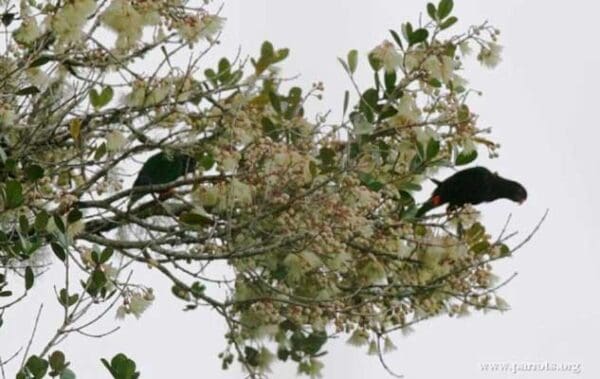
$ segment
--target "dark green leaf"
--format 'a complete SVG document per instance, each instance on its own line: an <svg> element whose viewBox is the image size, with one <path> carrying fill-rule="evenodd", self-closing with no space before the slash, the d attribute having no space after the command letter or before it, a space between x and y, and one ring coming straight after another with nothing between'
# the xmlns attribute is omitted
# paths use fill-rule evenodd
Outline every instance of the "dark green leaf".
<svg viewBox="0 0 600 379"><path fill-rule="evenodd" d="M48 362L45 360L34 355L29 357L25 366L34 379L40 379L44 377L48 369Z"/></svg>
<svg viewBox="0 0 600 379"><path fill-rule="evenodd" d="M396 31L390 29L389 31L397 45L402 49L403 49L403 44L402 44L400 36L398 35Z"/></svg>
<svg viewBox="0 0 600 379"><path fill-rule="evenodd" d="M60 232L65 233L66 230L65 227L64 223L62 219L59 215L54 215L53 218L53 220L56 226Z"/></svg>
<svg viewBox="0 0 600 379"><path fill-rule="evenodd" d="M48 56L41 56L33 61L29 66L29 68L33 68L41 66L47 63L52 60L52 58Z"/></svg>
<svg viewBox="0 0 600 379"><path fill-rule="evenodd" d="M192 212L185 212L181 214L180 219L181 222L191 225L201 225L205 224L211 220L206 217L206 216L196 213Z"/></svg>
<svg viewBox="0 0 600 379"><path fill-rule="evenodd" d="M25 270L25 286L26 290L27 290L31 289L34 283L34 274L32 268L28 266Z"/></svg>
<svg viewBox="0 0 600 379"><path fill-rule="evenodd" d="M244 351L245 358L245 362L251 366L256 367L259 363L258 359L259 357L259 351L249 346L245 346Z"/></svg>
<svg viewBox="0 0 600 379"><path fill-rule="evenodd" d="M51 248L56 256L62 261L64 262L66 258L66 254L65 251L62 246L55 242L52 242L51 244Z"/></svg>
<svg viewBox="0 0 600 379"><path fill-rule="evenodd" d="M106 143L102 143L96 150L94 157L95 160L99 160L106 154L107 150L107 148Z"/></svg>
<svg viewBox="0 0 600 379"><path fill-rule="evenodd" d="M378 71L382 66L382 62L377 58L376 58L374 54L370 53L368 56L368 60L370 65L374 71Z"/></svg>
<svg viewBox="0 0 600 379"><path fill-rule="evenodd" d="M368 173L359 173L358 177L365 186L371 190L376 192L380 190L384 187L384 184Z"/></svg>
<svg viewBox="0 0 600 379"><path fill-rule="evenodd" d="M17 96L21 96L34 95L40 93L40 91L37 87L33 86L29 86L17 91L15 94Z"/></svg>
<svg viewBox="0 0 600 379"><path fill-rule="evenodd" d="M205 152L204 152L201 157L199 161L200 166L205 170L209 170L214 166L215 162L214 158L211 153Z"/></svg>
<svg viewBox="0 0 600 379"><path fill-rule="evenodd" d="M63 371L66 367L66 361L65 356L63 352L57 350L52 353L49 358L49 364L53 371L59 372Z"/></svg>
<svg viewBox="0 0 600 379"><path fill-rule="evenodd" d="M440 143L437 139L431 138L428 142L427 144L426 159L430 160L436 157L440 149Z"/></svg>
<svg viewBox="0 0 600 379"><path fill-rule="evenodd" d="M437 15L439 20L441 20L448 16L451 12L453 8L453 0L441 0L438 5Z"/></svg>
<svg viewBox="0 0 600 379"><path fill-rule="evenodd" d="M433 20L437 20L436 8L434 4L432 3L428 3L427 6L427 10L428 14Z"/></svg>
<svg viewBox="0 0 600 379"><path fill-rule="evenodd" d="M7 290L5 291L0 291L0 297L8 297L12 296L12 291Z"/></svg>
<svg viewBox="0 0 600 379"><path fill-rule="evenodd" d="M110 247L106 247L102 252L99 259L99 264L103 264L109 261L113 254L114 250Z"/></svg>
<svg viewBox="0 0 600 379"><path fill-rule="evenodd" d="M395 87L397 76L395 71L390 72L386 71L384 75L384 82L386 90L388 93L394 91Z"/></svg>
<svg viewBox="0 0 600 379"><path fill-rule="evenodd" d="M318 157L320 159L324 166L331 166L335 164L335 158L336 154L334 150L330 148L326 147L322 148L321 147Z"/></svg>
<svg viewBox="0 0 600 379"><path fill-rule="evenodd" d="M67 218L67 222L68 224L72 224L80 220L83 216L82 212L77 208L76 208L72 210L71 210L68 215Z"/></svg>
<svg viewBox="0 0 600 379"><path fill-rule="evenodd" d="M17 181L13 180L9 180L6 184L6 199L5 206L7 209L11 209L19 207L23 203L24 199L23 194L23 190L21 184Z"/></svg>
<svg viewBox="0 0 600 379"><path fill-rule="evenodd" d="M456 157L455 164L460 166L461 165L465 165L469 163L470 163L476 159L478 155L476 150L470 150L472 151L463 152L465 151L462 152Z"/></svg>
<svg viewBox="0 0 600 379"><path fill-rule="evenodd" d="M281 102L279 96L279 95L274 92L269 92L269 96L270 102L273 108L277 113L281 113L282 109L281 106Z"/></svg>
<svg viewBox="0 0 600 379"><path fill-rule="evenodd" d="M27 178L31 181L35 181L40 179L43 178L44 172L43 168L42 167L38 165L32 164L33 165L28 165L25 169L25 173Z"/></svg>
<svg viewBox="0 0 600 379"><path fill-rule="evenodd" d="M456 17L452 16L453 17L450 17L446 20L440 24L441 31L448 28L455 24L458 20Z"/></svg>
<svg viewBox="0 0 600 379"><path fill-rule="evenodd" d="M429 33L426 29L422 28L421 28L419 29L418 29L413 32L408 36L409 44L412 45L426 41L429 35Z"/></svg>

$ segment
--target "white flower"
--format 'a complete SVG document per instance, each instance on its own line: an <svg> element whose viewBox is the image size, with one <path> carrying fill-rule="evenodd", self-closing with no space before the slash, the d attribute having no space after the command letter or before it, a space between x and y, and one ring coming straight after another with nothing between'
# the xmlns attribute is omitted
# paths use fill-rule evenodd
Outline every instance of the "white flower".
<svg viewBox="0 0 600 379"><path fill-rule="evenodd" d="M178 25L177 28L181 36L187 43L192 44L203 38L204 38L210 41L222 30L225 20L226 19L215 15L205 15L201 17L189 15L182 20Z"/></svg>
<svg viewBox="0 0 600 379"><path fill-rule="evenodd" d="M364 330L358 329L354 331L350 337L346 342L351 345L359 347L364 345L368 343L368 335Z"/></svg>
<svg viewBox="0 0 600 379"><path fill-rule="evenodd" d="M140 318L141 314L147 310L152 303L152 301L147 299L146 297L139 293L136 293L131 296L129 303L129 310L136 318Z"/></svg>
<svg viewBox="0 0 600 379"><path fill-rule="evenodd" d="M467 56L471 54L472 53L472 49L468 41L465 40L458 45L460 51L463 56Z"/></svg>
<svg viewBox="0 0 600 379"><path fill-rule="evenodd" d="M409 94L405 93L400 100L400 102L397 108L398 112L394 119L399 119L401 124L409 124L416 123L420 121L420 116L421 112L416 103L415 99Z"/></svg>
<svg viewBox="0 0 600 379"><path fill-rule="evenodd" d="M482 46L481 50L477 58L483 66L490 68L494 68L502 61L501 54L503 48L502 46L492 42L493 43L489 43L487 48Z"/></svg>
<svg viewBox="0 0 600 379"><path fill-rule="evenodd" d="M35 18L31 17L26 17L21 24L20 27L13 32L13 36L14 40L21 44L29 44L36 40L41 34L40 30Z"/></svg>
<svg viewBox="0 0 600 379"><path fill-rule="evenodd" d="M201 20L201 26L200 37L210 40L221 31L223 27L226 20L225 18L214 15L205 15Z"/></svg>
<svg viewBox="0 0 600 379"><path fill-rule="evenodd" d="M230 185L232 198L241 205L250 205L252 202L252 192L251 187L244 183L236 179L233 179Z"/></svg>
<svg viewBox="0 0 600 379"><path fill-rule="evenodd" d="M436 79L440 81L443 81L442 74L442 67L440 61L437 56L431 55L424 61L423 66L423 68L428 72L431 77Z"/></svg>
<svg viewBox="0 0 600 379"><path fill-rule="evenodd" d="M106 138L107 142L106 144L107 150L112 152L121 150L125 144L126 144L127 140L121 132L117 130L115 130L108 134Z"/></svg>
<svg viewBox="0 0 600 379"><path fill-rule="evenodd" d="M392 341L387 335L384 341L384 350L383 348L384 353L387 353L396 350L397 348Z"/></svg>
<svg viewBox="0 0 600 379"><path fill-rule="evenodd" d="M372 50L371 54L382 63L384 67L387 72L394 72L401 65L402 61L402 57L397 51L393 44L389 41L386 40Z"/></svg>
<svg viewBox="0 0 600 379"><path fill-rule="evenodd" d="M96 4L94 0L74 0L68 2L51 18L50 23L52 29L59 37L63 42L74 42L79 40L84 26L87 21L87 17L91 15L96 10Z"/></svg>
<svg viewBox="0 0 600 379"><path fill-rule="evenodd" d="M501 297L496 295L495 298L495 303L497 308L501 311L506 311L510 309L510 307L508 303L502 298Z"/></svg>
<svg viewBox="0 0 600 379"><path fill-rule="evenodd" d="M144 23L144 18L132 5L129 1L123 0L114 0L111 4L102 14L101 19L104 24L117 33L118 37L116 42L117 48L126 50L133 46L142 36L142 31Z"/></svg>

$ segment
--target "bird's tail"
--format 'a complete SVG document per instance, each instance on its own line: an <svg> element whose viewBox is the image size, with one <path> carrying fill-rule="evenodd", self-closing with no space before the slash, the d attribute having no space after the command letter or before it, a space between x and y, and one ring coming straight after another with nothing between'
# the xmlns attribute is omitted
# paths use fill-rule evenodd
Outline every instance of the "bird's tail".
<svg viewBox="0 0 600 379"><path fill-rule="evenodd" d="M428 211L441 205L441 198L437 195L432 197L424 203L423 204L418 210L415 215L416 218L421 217L425 215Z"/></svg>
<svg viewBox="0 0 600 379"><path fill-rule="evenodd" d="M429 200L423 204L418 210L415 215L415 217L419 218L421 217L430 210L434 208L435 206L431 200Z"/></svg>

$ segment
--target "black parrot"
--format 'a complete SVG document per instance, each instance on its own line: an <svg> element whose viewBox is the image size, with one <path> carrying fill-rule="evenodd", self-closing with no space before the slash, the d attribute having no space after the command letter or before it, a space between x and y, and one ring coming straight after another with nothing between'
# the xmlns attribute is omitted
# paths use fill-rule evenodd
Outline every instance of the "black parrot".
<svg viewBox="0 0 600 379"><path fill-rule="evenodd" d="M416 217L420 217L430 210L447 203L449 211L455 209L467 204L475 205L484 202L490 202L502 198L509 199L521 203L527 199L527 192L523 186L515 181L505 179L483 167L473 167L457 172L445 180L441 182L433 180L437 186L430 198L426 201L416 213Z"/></svg>
<svg viewBox="0 0 600 379"><path fill-rule="evenodd" d="M178 178L194 171L196 166L196 159L187 155L178 153L172 154L168 154L164 152L160 152L150 157L143 165L132 187L133 188L144 186L164 184L174 181ZM146 194L142 192L133 192L130 198L129 207Z"/></svg>

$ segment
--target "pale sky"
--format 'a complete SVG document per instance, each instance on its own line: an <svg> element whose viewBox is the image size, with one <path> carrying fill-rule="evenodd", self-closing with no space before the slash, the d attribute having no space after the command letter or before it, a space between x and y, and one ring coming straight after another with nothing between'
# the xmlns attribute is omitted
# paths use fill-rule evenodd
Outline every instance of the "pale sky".
<svg viewBox="0 0 600 379"><path fill-rule="evenodd" d="M474 101L471 108L480 115L480 126L492 126L494 139L502 144L499 159L478 161L505 176L518 180L528 188L529 198L521 207L505 200L479 207L489 230L497 235L508 214L512 213L512 229L526 235L549 207L549 217L532 241L513 257L496 265L498 274L506 278L516 271L519 276L499 292L513 308L508 312L480 314L458 320L444 316L417 325L412 335L394 337L398 350L385 356L389 367L408 378L600 378L597 342L600 338L600 250L598 221L599 203L593 196L599 192L597 141L600 134L597 112L600 58L596 27L600 6L596 1L541 1L509 0L499 1L455 0L455 11L461 28L487 19L502 30L500 43L504 46L503 62L493 72L472 63L465 73L472 85L485 93ZM276 47L289 47L292 53L282 68L287 77L301 74L296 83L306 89L315 81L325 82L325 100L309 104L311 113L340 109L343 91L351 87L336 58L354 47L363 54L389 36L388 30L408 20L416 22L420 12L425 17L425 1L405 0L349 1L229 0L222 11L228 22L216 58L225 55L233 56L240 46L244 54L256 54L263 39L270 39ZM207 309L182 313L182 303L174 299L159 274L143 270L136 273L138 279L146 277L157 285L157 302L138 320L118 322L123 329L101 340L73 336L62 346L79 378L108 378L98 359L123 351L138 363L143 379L184 378L239 378L243 375L237 366L222 372L217 354L224 348L224 325L219 317ZM5 358L30 332L39 299L45 299L46 313L32 351L38 351L59 317L51 289L55 273L45 277L48 292L36 287L33 296L6 316L7 325L17 318L22 328L0 329L0 353ZM375 356L366 356L366 350L345 345L342 341L326 345L324 378L389 378ZM516 374L483 372L480 365L488 362L580 364L581 373L520 372ZM275 364L272 378L295 378L296 366ZM369 77L359 75L359 82L368 83ZM421 201L429 194L425 192L417 196Z"/></svg>

